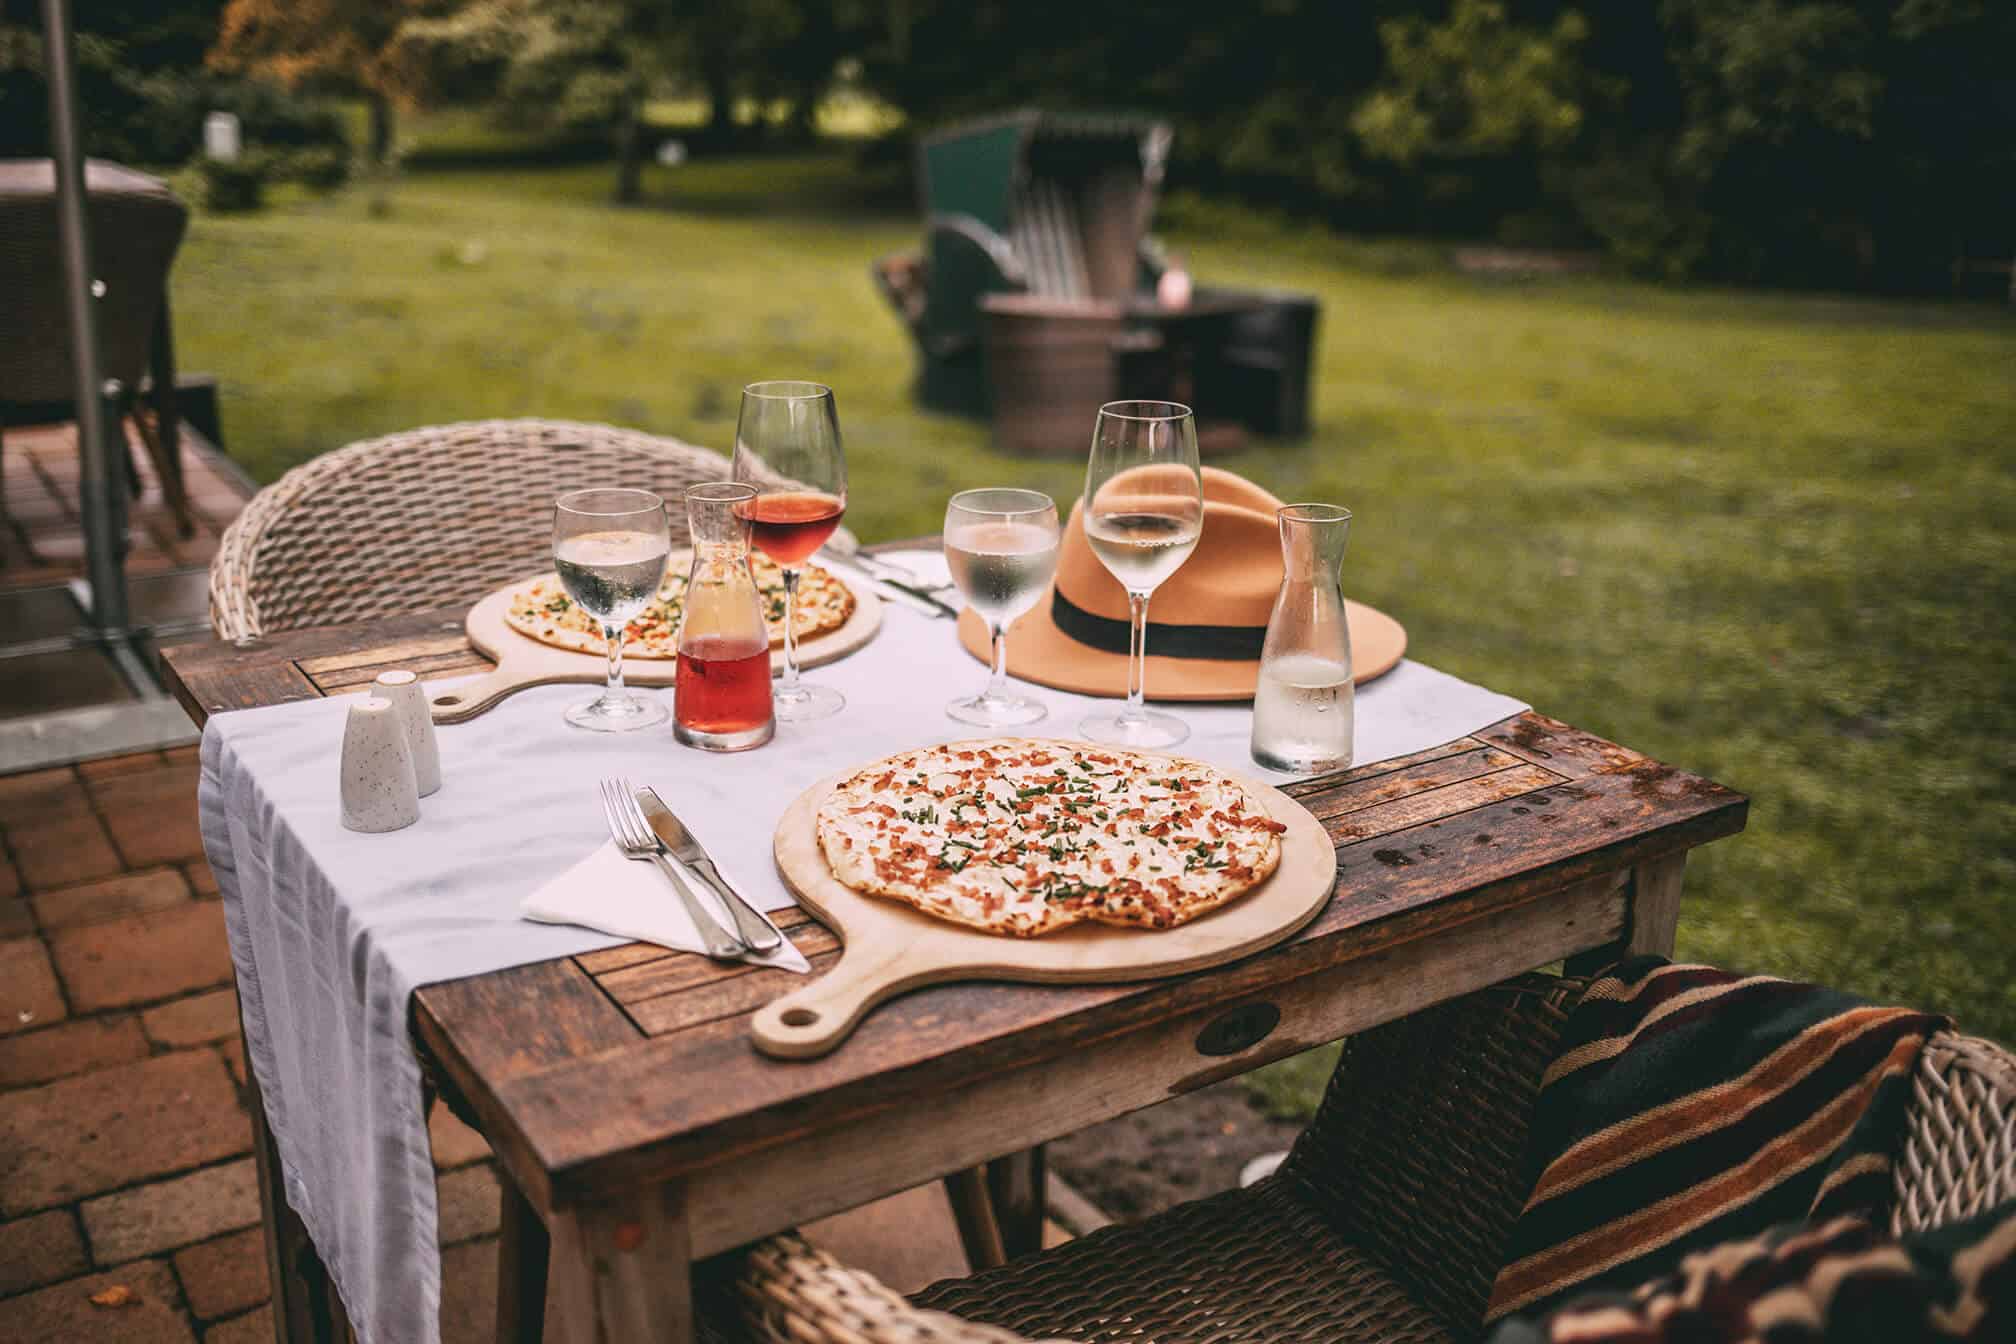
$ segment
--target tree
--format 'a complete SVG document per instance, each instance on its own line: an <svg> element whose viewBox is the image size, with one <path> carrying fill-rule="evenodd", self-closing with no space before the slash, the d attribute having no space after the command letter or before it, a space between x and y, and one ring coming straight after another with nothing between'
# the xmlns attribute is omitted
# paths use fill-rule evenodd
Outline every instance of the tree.
<svg viewBox="0 0 2016 1344"><path fill-rule="evenodd" d="M1588 24L1578 11L1563 12L1548 31L1514 25L1498 0L1458 0L1446 22L1437 23L1415 15L1386 21L1379 26L1386 73L1358 104L1351 117L1352 130L1371 156L1404 165L1431 158L1464 159L1510 154L1529 147L1544 152L1572 143L1583 121L1581 88L1587 81L1577 51L1588 35Z"/></svg>
<svg viewBox="0 0 2016 1344"><path fill-rule="evenodd" d="M289 86L337 89L363 95L370 105L370 155L375 162L385 162L392 146L394 106L419 103L426 90L419 77L424 68L397 58L395 50L401 26L408 21L453 9L455 0L228 0L209 62L216 69L267 76Z"/></svg>

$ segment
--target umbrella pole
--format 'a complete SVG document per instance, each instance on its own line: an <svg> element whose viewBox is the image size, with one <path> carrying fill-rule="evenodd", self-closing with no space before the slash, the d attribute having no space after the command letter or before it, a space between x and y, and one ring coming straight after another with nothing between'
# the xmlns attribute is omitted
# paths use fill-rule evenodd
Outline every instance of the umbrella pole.
<svg viewBox="0 0 2016 1344"><path fill-rule="evenodd" d="M78 120L74 35L67 0L42 0L53 157L76 386L75 398L80 464L80 505L86 545L86 570L91 592L88 617L94 636L123 650L131 633L124 566L126 548L126 503L121 476L126 449L116 409L120 390L105 383L101 372L94 300L96 283L91 263L84 157Z"/></svg>

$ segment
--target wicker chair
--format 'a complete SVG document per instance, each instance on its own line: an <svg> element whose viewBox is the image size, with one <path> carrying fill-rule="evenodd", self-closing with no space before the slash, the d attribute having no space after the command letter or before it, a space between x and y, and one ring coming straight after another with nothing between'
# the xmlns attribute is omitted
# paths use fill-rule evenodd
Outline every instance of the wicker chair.
<svg viewBox="0 0 2016 1344"><path fill-rule="evenodd" d="M1537 1086L1581 982L1527 976L1352 1039L1315 1118L1276 1177L1127 1226L1118 1226L970 1278L935 1284L908 1301L794 1236L777 1237L715 1264L705 1284L717 1337L787 1344L1018 1344L1026 1338L1202 1344L1373 1341L1409 1344L1475 1339L1508 1232L1524 1198L1520 1156ZM1898 1161L1895 1232L1917 1231L1970 1215L2016 1196L2016 1057L1989 1042L1948 1033L1923 1052Z"/></svg>
<svg viewBox="0 0 2016 1344"><path fill-rule="evenodd" d="M630 485L675 498L690 484L729 477L730 462L714 451L665 437L597 424L524 419L471 422L418 429L352 444L294 469L256 495L224 534L210 570L210 619L221 638L244 639L286 629L383 617L473 600L547 565L554 497L568 490L593 485ZM683 510L670 511L675 546L686 540Z"/></svg>

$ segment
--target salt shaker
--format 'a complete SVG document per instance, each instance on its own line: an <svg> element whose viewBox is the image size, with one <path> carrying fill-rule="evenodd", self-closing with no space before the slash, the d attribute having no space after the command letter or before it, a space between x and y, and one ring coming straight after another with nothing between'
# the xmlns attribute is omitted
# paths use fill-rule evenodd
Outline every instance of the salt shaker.
<svg viewBox="0 0 2016 1344"><path fill-rule="evenodd" d="M350 830L371 833L394 831L419 820L419 798L410 745L397 709L389 702L374 696L355 700L349 707L342 746L340 792L342 824Z"/></svg>
<svg viewBox="0 0 2016 1344"><path fill-rule="evenodd" d="M375 678L374 694L393 704L406 734L412 758L419 797L426 797L438 791L442 783L438 743L430 710L417 675L407 669L382 672Z"/></svg>
<svg viewBox="0 0 2016 1344"><path fill-rule="evenodd" d="M1351 763L1354 738L1354 691L1352 657L1346 611L1341 592L1341 568L1351 515L1350 510L1326 504L1295 504L1277 511L1285 574L1266 630L1254 706L1251 751L1254 761L1270 769L1308 774L1343 768Z"/></svg>

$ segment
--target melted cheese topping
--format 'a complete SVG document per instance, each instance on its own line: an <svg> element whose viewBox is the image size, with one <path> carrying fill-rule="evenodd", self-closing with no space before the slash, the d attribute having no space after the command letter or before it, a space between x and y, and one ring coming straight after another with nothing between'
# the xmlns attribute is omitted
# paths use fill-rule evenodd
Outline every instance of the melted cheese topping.
<svg viewBox="0 0 2016 1344"><path fill-rule="evenodd" d="M1088 744L993 738L915 750L873 764L841 783L817 810L817 831L823 854L838 880L857 891L899 899L937 916L995 932L1030 937L1082 921L1167 929L1237 898L1266 880L1280 860L1282 825L1239 783L1200 763Z"/></svg>

